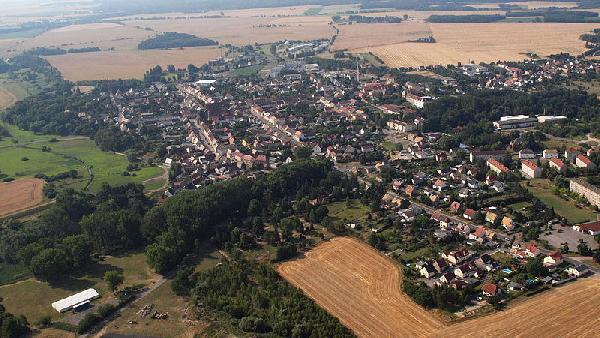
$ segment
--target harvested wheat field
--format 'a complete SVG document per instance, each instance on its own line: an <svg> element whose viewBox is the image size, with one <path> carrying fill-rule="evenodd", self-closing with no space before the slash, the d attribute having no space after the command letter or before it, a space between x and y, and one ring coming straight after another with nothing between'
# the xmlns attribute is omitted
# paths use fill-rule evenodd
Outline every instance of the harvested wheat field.
<svg viewBox="0 0 600 338"><path fill-rule="evenodd" d="M141 79L146 71L159 64L164 68L170 64L183 68L190 64L201 66L210 60L221 56L221 50L216 47L191 48L166 50L141 50L87 53L71 54L47 57L46 59L55 67L60 70L65 79L72 81L89 80L124 79L134 78Z"/></svg>
<svg viewBox="0 0 600 338"><path fill-rule="evenodd" d="M439 332L438 337L496 337L500 336L507 337L600 337L600 280L596 278L590 278L548 291L525 301L507 310L495 313L491 315L453 325Z"/></svg>
<svg viewBox="0 0 600 338"><path fill-rule="evenodd" d="M352 50L354 52L372 52L382 58L387 65L394 67L413 67L425 65L452 64L473 60L477 62L508 61L522 60L528 57L524 53L533 52L543 56L562 52L574 54L578 54L585 51L585 43L579 39L580 35L597 27L596 24L531 23L530 23L487 23L483 24L430 24L430 28L437 42L433 44L421 43L403 43Z"/></svg>
<svg viewBox="0 0 600 338"><path fill-rule="evenodd" d="M244 45L258 43L268 43L285 40L310 40L323 38L327 39L334 35L333 28L328 23L332 20L328 17L317 17L300 16L294 17L271 18L267 17L232 17L207 19L203 18L155 20L135 20L124 22L129 26L148 28L158 32L168 32L172 31L191 34L216 40L221 44Z"/></svg>
<svg viewBox="0 0 600 338"><path fill-rule="evenodd" d="M279 266L278 270L284 278L299 288L361 337L404 337L429 336L444 326L437 318L417 305L400 290L402 277L398 266L367 245L356 240L343 237L338 237L322 244L306 254L305 258L285 263Z"/></svg>
<svg viewBox="0 0 600 338"><path fill-rule="evenodd" d="M405 42L432 35L429 24L421 22L405 22L397 24L364 24L342 25L338 27L340 31L333 48L338 50L343 49L351 49L381 46Z"/></svg>
<svg viewBox="0 0 600 338"><path fill-rule="evenodd" d="M522 301L509 309L486 316L453 324L438 319L434 314L423 309L401 292L402 275L397 265L367 245L351 238L337 237L316 247L303 258L281 264L277 270L288 281L299 288L353 331L360 337L542 337L598 337L600 298L600 280L596 278L583 280L545 292Z"/></svg>
<svg viewBox="0 0 600 338"><path fill-rule="evenodd" d="M43 191L44 181L40 179L20 179L12 182L4 183L0 183L0 216L4 216L33 207L39 204L43 201Z"/></svg>

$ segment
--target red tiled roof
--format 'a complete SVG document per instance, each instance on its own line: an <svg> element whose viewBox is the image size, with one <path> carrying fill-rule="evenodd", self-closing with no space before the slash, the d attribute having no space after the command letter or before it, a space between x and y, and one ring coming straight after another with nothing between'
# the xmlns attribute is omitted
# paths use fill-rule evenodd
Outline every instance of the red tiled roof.
<svg viewBox="0 0 600 338"><path fill-rule="evenodd" d="M563 161L557 158L551 158L550 161L551 162L553 163L560 168L564 167L565 165Z"/></svg>
<svg viewBox="0 0 600 338"><path fill-rule="evenodd" d="M486 293L491 295L495 295L497 291L497 287L495 284L487 283L489 284L484 284L482 288L482 291Z"/></svg>
<svg viewBox="0 0 600 338"><path fill-rule="evenodd" d="M536 164L528 160L524 160L523 162L522 160L522 164L528 167L533 170L535 170L539 167Z"/></svg>

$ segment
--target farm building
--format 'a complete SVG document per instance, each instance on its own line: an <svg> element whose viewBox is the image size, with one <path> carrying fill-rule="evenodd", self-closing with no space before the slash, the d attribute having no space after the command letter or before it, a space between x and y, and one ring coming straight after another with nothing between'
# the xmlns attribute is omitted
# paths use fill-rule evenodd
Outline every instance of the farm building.
<svg viewBox="0 0 600 338"><path fill-rule="evenodd" d="M78 307L82 305L87 304L92 300L96 299L100 296L98 292L94 289L90 289L92 288L83 291L60 300L52 303L52 307L59 312L64 312Z"/></svg>

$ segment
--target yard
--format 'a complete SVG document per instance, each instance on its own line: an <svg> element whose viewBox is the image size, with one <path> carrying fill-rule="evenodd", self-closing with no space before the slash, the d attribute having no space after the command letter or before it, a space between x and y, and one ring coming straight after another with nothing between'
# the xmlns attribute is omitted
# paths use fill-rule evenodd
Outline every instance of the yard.
<svg viewBox="0 0 600 338"><path fill-rule="evenodd" d="M88 288L94 288L102 295L109 291L107 286L103 279L104 272L111 270L122 271L125 278L124 287L136 284L148 284L158 276L149 270L144 253L136 253L117 257L107 257L102 261L91 265L87 270L76 276L62 278L56 282L50 283L31 278L11 284L0 286L0 295L3 299L3 305L12 313L25 315L30 322L34 322L47 315L55 319L65 316L58 313L51 307L51 303Z"/></svg>
<svg viewBox="0 0 600 338"><path fill-rule="evenodd" d="M569 224L576 224L585 222L596 219L596 213L591 210L592 209L578 207L576 203L570 199L566 200L554 194L552 186L549 180L545 179L536 179L527 181L523 184L531 193L549 207L552 207L557 214L566 218Z"/></svg>

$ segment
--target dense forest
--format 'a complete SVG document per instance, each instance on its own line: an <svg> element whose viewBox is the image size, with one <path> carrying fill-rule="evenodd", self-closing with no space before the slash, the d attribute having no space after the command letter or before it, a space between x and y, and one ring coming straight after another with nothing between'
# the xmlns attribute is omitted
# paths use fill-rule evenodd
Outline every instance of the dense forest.
<svg viewBox="0 0 600 338"><path fill-rule="evenodd" d="M175 291L179 294L191 295L196 305L202 306L226 315L231 318L231 322L244 332L260 333L284 337L353 337L354 335L335 318L318 306L301 292L284 281L270 265L240 259L236 261L224 264L208 271L199 274L193 273L193 268L185 270L185 274L179 273L173 283Z"/></svg>
<svg viewBox="0 0 600 338"><path fill-rule="evenodd" d="M569 126L577 119L590 128L597 124L597 118L600 113L598 106L598 99L586 92L562 89L554 89L539 92L527 93L512 91L500 91L484 90L455 97L451 96L443 97L426 105L423 111L427 118L424 125L424 131L441 132L453 132L445 141L451 141L448 146L457 146L460 142L479 147L491 149L505 149L515 136L504 133L495 133L492 122L499 120L501 116L522 114L531 116L538 115L563 115L569 118L568 122L559 122L560 126ZM556 127L557 123L547 123L540 126L543 131L558 136L561 132L568 133L569 128ZM581 125L573 126L581 132Z"/></svg>
<svg viewBox="0 0 600 338"><path fill-rule="evenodd" d="M10 220L5 221L0 232L0 260L5 263L26 265L37 278L48 280L76 271L87 266L93 261L92 254L114 254L124 250L138 248L146 243L146 239L142 236L141 222L144 214L152 204L144 195L142 186L131 184L119 187L111 187L106 185L95 195L66 190L59 192L54 205L49 209L42 212L39 218L22 223Z"/></svg>
<svg viewBox="0 0 600 338"><path fill-rule="evenodd" d="M250 217L268 217L277 223L291 214L291 198L314 198L332 193L343 181L342 174L333 170L332 163L326 160L297 160L255 180L241 177L226 182L179 193L160 206L151 210L146 216L143 223L144 233L154 242L145 249L150 265L158 272L165 273L177 265L186 254L193 251L202 241L211 240L215 245L222 246L230 242L240 241L240 230L252 228L252 224L245 221ZM290 218L289 227L298 227L298 223Z"/></svg>
<svg viewBox="0 0 600 338"><path fill-rule="evenodd" d="M144 50L151 49L179 48L184 47L196 47L205 46L218 45L218 42L210 39L198 37L190 34L173 32L166 32L138 43L138 49Z"/></svg>

